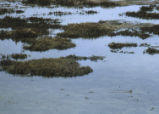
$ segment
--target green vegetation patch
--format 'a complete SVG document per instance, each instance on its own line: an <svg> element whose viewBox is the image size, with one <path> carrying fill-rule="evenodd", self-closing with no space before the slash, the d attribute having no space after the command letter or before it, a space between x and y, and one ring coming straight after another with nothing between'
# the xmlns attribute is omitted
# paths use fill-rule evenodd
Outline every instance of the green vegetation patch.
<svg viewBox="0 0 159 114"><path fill-rule="evenodd" d="M49 12L49 15L55 14L53 15L57 16L70 15L73 13L69 12L55 11L57 12Z"/></svg>
<svg viewBox="0 0 159 114"><path fill-rule="evenodd" d="M37 29L25 28L21 28L23 29L18 29L11 31L0 31L0 39L2 40L7 39L11 39L17 42L19 41L24 42L31 42L35 40L37 36L41 35L43 33L39 33L41 32Z"/></svg>
<svg viewBox="0 0 159 114"><path fill-rule="evenodd" d="M78 38L78 37L89 38L94 38L105 35L110 33L110 30L104 27L102 24L98 23L83 23L79 24L69 24L69 25L64 27L64 29L65 31L61 33L58 34L58 36L63 37Z"/></svg>
<svg viewBox="0 0 159 114"><path fill-rule="evenodd" d="M49 33L48 29L50 28L52 29L56 28L60 28L61 27L59 23L60 23L59 20L55 19L47 19L39 18L35 17L25 18L24 19L16 17L11 17L7 16L1 19L0 20L0 28L10 28L13 30L11 31L0 31L0 39L5 39L9 38L14 40L15 41L29 42L36 39L39 36L44 35L48 35Z"/></svg>
<svg viewBox="0 0 159 114"><path fill-rule="evenodd" d="M29 75L49 77L67 77L80 76L85 75L92 72L93 70L88 66L83 66L81 67L74 59L62 58L57 58L53 59L53 58L51 59L41 59L37 60L23 61L24 62L20 61L2 60L1 63L2 68L9 73L14 74Z"/></svg>
<svg viewBox="0 0 159 114"><path fill-rule="evenodd" d="M143 39L145 39L151 36L149 34L142 31L138 31L133 29L130 30L126 30L122 31L116 33L116 35L128 36L135 37L139 37Z"/></svg>
<svg viewBox="0 0 159 114"><path fill-rule="evenodd" d="M70 41L72 40L65 38L54 38L44 37L46 38L41 38L33 41L29 46L24 46L24 50L25 49L33 51L45 51L51 49L57 49L61 50L70 48L75 47L75 44Z"/></svg>
<svg viewBox="0 0 159 114"><path fill-rule="evenodd" d="M150 47L151 45L147 43L142 43L141 42L140 47Z"/></svg>
<svg viewBox="0 0 159 114"><path fill-rule="evenodd" d="M36 5L46 6L51 4L52 0L24 0L23 3L28 4L38 4Z"/></svg>
<svg viewBox="0 0 159 114"><path fill-rule="evenodd" d="M102 56L92 56L88 57L80 56L73 55L69 55L69 56L64 57L66 58L76 60L91 60L92 61L103 60L105 58Z"/></svg>
<svg viewBox="0 0 159 114"><path fill-rule="evenodd" d="M135 43L117 43L113 42L108 45L108 46L113 49L120 49L126 47L137 47L137 44Z"/></svg>
<svg viewBox="0 0 159 114"><path fill-rule="evenodd" d="M138 12L126 12L126 15L131 17L135 17L145 19L159 19L159 13L153 13L152 11L156 9L158 7L155 5L150 5L148 6L142 6Z"/></svg>
<svg viewBox="0 0 159 114"><path fill-rule="evenodd" d="M52 4L57 5L65 6L70 7L84 7L82 6L90 7L97 6L108 7L112 7L119 6L121 5L117 3L112 1L106 0L102 1L104 0L24 0L23 3L28 4L34 4L42 6L47 6Z"/></svg>
<svg viewBox="0 0 159 114"><path fill-rule="evenodd" d="M0 8L0 15L2 15L8 13L14 13L14 10L12 9Z"/></svg>
<svg viewBox="0 0 159 114"><path fill-rule="evenodd" d="M148 24L134 24L126 22L112 21L100 21L97 23L86 23L74 24L70 24L64 27L63 26L64 32L56 34L61 37L78 38L80 37L85 38L96 38L98 37L107 35L108 36L115 36L119 35L126 36L137 36L143 39L148 38L150 35L143 30L140 30L141 27L149 27L152 25Z"/></svg>
<svg viewBox="0 0 159 114"><path fill-rule="evenodd" d="M11 56L12 58L17 60L18 59L23 59L27 58L27 55L25 54L12 54Z"/></svg>
<svg viewBox="0 0 159 114"><path fill-rule="evenodd" d="M141 30L144 32L150 33L154 34L159 35L159 25L155 25L151 26L145 27L147 26L143 27L141 27Z"/></svg>
<svg viewBox="0 0 159 114"><path fill-rule="evenodd" d="M35 17L25 18L24 19L17 17L13 17L7 16L5 17L0 19L0 27L3 28L9 28L7 27L16 28L23 27L23 28L25 27L30 28L28 27L32 28L36 28L40 29L39 28L43 29L46 28L44 29L53 28L58 28L62 27L58 24L60 23L58 19L47 19Z"/></svg>
<svg viewBox="0 0 159 114"><path fill-rule="evenodd" d="M16 10L17 15L18 14L23 13L25 12L22 10Z"/></svg>
<svg viewBox="0 0 159 114"><path fill-rule="evenodd" d="M152 55L155 54L159 54L159 50L154 48L148 48L145 52Z"/></svg>
<svg viewBox="0 0 159 114"><path fill-rule="evenodd" d="M42 6L47 6L52 4L54 5L58 5L70 7L92 7L96 6L107 7L112 7L121 6L138 4L141 5L148 5L157 4L159 3L158 0L143 0L145 1L141 0L120 0L116 1L112 0L23 0L23 3L27 4L31 4L34 5L34 4Z"/></svg>
<svg viewBox="0 0 159 114"><path fill-rule="evenodd" d="M89 10L84 13L88 14L97 14L98 12L93 10Z"/></svg>

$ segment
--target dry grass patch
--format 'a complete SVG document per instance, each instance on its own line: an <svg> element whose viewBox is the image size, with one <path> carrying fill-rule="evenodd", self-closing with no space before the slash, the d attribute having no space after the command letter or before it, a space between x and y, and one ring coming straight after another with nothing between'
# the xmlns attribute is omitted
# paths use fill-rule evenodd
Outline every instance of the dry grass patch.
<svg viewBox="0 0 159 114"><path fill-rule="evenodd" d="M21 62L17 61L5 60L1 61L1 65L3 69L9 73L14 74L26 75L35 76L52 77L67 77L80 76L85 75L93 71L89 66L83 66L81 67L74 59L62 58L58 58L56 59L45 59L33 60Z"/></svg>
<svg viewBox="0 0 159 114"><path fill-rule="evenodd" d="M142 6L138 12L127 12L126 15L131 17L135 17L145 19L159 19L159 13L153 13L152 11L156 9L158 7L155 5L150 5L148 6Z"/></svg>
<svg viewBox="0 0 159 114"><path fill-rule="evenodd" d="M154 48L148 48L145 52L152 55L155 54L159 54L159 50Z"/></svg>
<svg viewBox="0 0 159 114"><path fill-rule="evenodd" d="M126 47L137 47L137 44L135 43L117 43L113 42L108 45L111 49L120 49Z"/></svg>
<svg viewBox="0 0 159 114"><path fill-rule="evenodd" d="M56 49L61 50L70 48L75 47L75 44L70 41L72 40L65 38L54 38L44 37L46 38L42 38L35 40L31 43L30 44L29 46L26 46L23 48L28 50L35 51L45 51L51 49Z"/></svg>
<svg viewBox="0 0 159 114"><path fill-rule="evenodd" d="M27 58L27 55L25 54L19 54L15 53L17 54L12 54L11 56L12 58L17 60L18 59L23 59Z"/></svg>
<svg viewBox="0 0 159 114"><path fill-rule="evenodd" d="M24 0L24 2L22 3L29 4L34 4L42 6L47 6L52 4L64 6L71 7L84 7L82 6L90 7L97 6L108 7L112 7L119 6L121 5L117 3L109 0Z"/></svg>
<svg viewBox="0 0 159 114"><path fill-rule="evenodd" d="M149 24L135 24L127 22L111 21L101 21L97 23L86 23L74 24L70 24L64 27L63 26L64 32L58 34L58 36L62 37L77 38L81 37L84 38L96 38L98 37L107 35L108 36L115 36L119 35L128 36L137 36L143 39L148 38L150 35L145 32L140 30L141 26L142 27L148 26L146 27L153 26Z"/></svg>

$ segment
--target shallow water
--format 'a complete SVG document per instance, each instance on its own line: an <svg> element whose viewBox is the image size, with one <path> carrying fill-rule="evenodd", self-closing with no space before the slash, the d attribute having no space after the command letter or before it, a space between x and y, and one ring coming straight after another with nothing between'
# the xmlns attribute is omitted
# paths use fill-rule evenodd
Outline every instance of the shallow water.
<svg viewBox="0 0 159 114"><path fill-rule="evenodd" d="M28 60L33 59L58 57L73 54L81 56L89 56L93 55L100 56L105 56L105 60L96 62L86 61L79 61L81 65L88 65L93 68L94 72L84 76L72 78L53 78L31 77L26 77L18 75L12 75L2 71L0 73L0 114L9 114L13 113L18 114L26 114L30 113L37 114L51 114L49 113L58 114L98 114L157 114L159 111L159 100L158 96L159 90L159 78L158 76L159 72L158 68L159 64L158 62L159 55L154 55L142 54L146 47L128 48L124 48L123 50L132 51L136 52L133 54L111 53L108 44L112 42L133 42L139 45L142 43L148 43L154 46L159 46L159 41L158 36L153 36L145 40L140 39L137 37L125 37L123 36L111 37L104 36L99 38L90 40L81 38L73 40L77 47L61 51L55 49L44 52L34 52L23 50L22 48L24 44L20 42L16 43L11 40L0 40L0 54L8 55L8 54L24 52L29 55ZM53 18L59 18L63 24L87 22L97 22L100 20L116 20L147 23L159 23L159 20L144 20L118 15L124 13L127 11L138 11L141 6L129 6L105 9L99 7L79 9L59 7L57 8L48 8L28 7L21 5L25 11L25 14L8 14L13 16L28 17L35 15L39 17ZM58 11L60 10L74 13L71 15L60 16L48 15L48 11ZM90 15L82 15L78 13L84 10L91 10L98 11L98 14ZM58 30L50 32L52 36L61 31ZM16 6L12 3L12 7Z"/></svg>

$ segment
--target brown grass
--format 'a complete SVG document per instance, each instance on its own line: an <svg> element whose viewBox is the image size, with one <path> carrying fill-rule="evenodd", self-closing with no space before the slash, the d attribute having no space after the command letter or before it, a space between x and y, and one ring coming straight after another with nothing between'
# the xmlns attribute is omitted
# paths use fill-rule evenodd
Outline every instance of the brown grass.
<svg viewBox="0 0 159 114"><path fill-rule="evenodd" d="M70 41L72 40L65 38L54 38L44 37L46 38L41 38L33 41L30 45L31 46L26 46L23 48L28 50L35 51L45 51L51 49L56 49L61 50L70 48L75 47L75 44Z"/></svg>
<svg viewBox="0 0 159 114"><path fill-rule="evenodd" d="M27 75L32 76L36 76L53 77L67 77L80 76L85 75L93 71L89 66L81 67L75 60L66 58L59 58L55 59L45 59L33 60L21 62L18 61L4 60L0 62L3 69L9 73L14 74L20 74L25 76Z"/></svg>

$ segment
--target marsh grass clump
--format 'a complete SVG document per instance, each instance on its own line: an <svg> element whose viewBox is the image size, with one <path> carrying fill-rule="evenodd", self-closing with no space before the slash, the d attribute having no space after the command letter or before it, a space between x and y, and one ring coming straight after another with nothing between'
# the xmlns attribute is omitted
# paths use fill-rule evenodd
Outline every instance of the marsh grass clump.
<svg viewBox="0 0 159 114"><path fill-rule="evenodd" d="M31 17L26 19L32 23L36 23L41 24L39 23L45 24L49 24L47 25L52 24L59 24L61 22L57 19L44 18L46 19L43 18L37 17Z"/></svg>
<svg viewBox="0 0 159 114"><path fill-rule="evenodd" d="M97 6L106 7L115 7L120 6L122 5L116 2L110 1L102 1L99 3L97 3Z"/></svg>
<svg viewBox="0 0 159 114"><path fill-rule="evenodd" d="M146 27L141 27L141 30L144 32L151 33L159 35L159 30L158 32L159 28L159 25L152 25L154 26Z"/></svg>
<svg viewBox="0 0 159 114"><path fill-rule="evenodd" d="M48 35L49 33L48 29L51 28L51 29L60 28L59 20L55 19L45 19L36 17L24 18L25 19L7 16L1 19L0 20L0 27L3 28L10 28L13 30L11 31L1 31L0 34L0 39L3 39L10 38L16 41L29 42L33 40L33 38L37 38L39 36L44 35Z"/></svg>
<svg viewBox="0 0 159 114"><path fill-rule="evenodd" d="M25 54L12 54L11 56L12 58L17 60L18 59L23 59L27 58L27 55Z"/></svg>
<svg viewBox="0 0 159 114"><path fill-rule="evenodd" d="M25 12L22 10L16 10L17 15L18 14L23 13Z"/></svg>
<svg viewBox="0 0 159 114"><path fill-rule="evenodd" d="M127 16L136 17L144 19L159 19L159 13L152 13L138 12L127 12L126 14Z"/></svg>
<svg viewBox="0 0 159 114"><path fill-rule="evenodd" d="M0 31L0 38L1 40L11 37L11 36L10 32L6 31L2 31L4 30Z"/></svg>
<svg viewBox="0 0 159 114"><path fill-rule="evenodd" d="M23 3L28 4L36 4L42 6L47 6L51 4L52 0L24 0Z"/></svg>
<svg viewBox="0 0 159 114"><path fill-rule="evenodd" d="M91 60L92 61L103 60L105 58L102 56L92 56L88 57L80 56L73 55L69 55L69 56L64 57L66 58L76 60Z"/></svg>
<svg viewBox="0 0 159 114"><path fill-rule="evenodd" d="M126 15L131 17L135 17L145 19L159 19L159 13L153 13L152 11L156 8L158 7L155 5L150 5L148 6L142 6L138 12L126 12Z"/></svg>
<svg viewBox="0 0 159 114"><path fill-rule="evenodd" d="M106 29L103 25L102 27L102 24L98 23L83 23L79 24L70 24L64 27L64 29L65 31L61 33L58 34L58 36L63 37L78 38L78 37L89 38L97 38L97 37L105 35L110 33L110 30Z"/></svg>
<svg viewBox="0 0 159 114"><path fill-rule="evenodd" d="M19 27L25 27L25 26L27 22L27 21L18 17L17 18L15 17L11 17L7 16L5 17L0 19L0 26L1 28L5 28L12 27L13 28L21 26Z"/></svg>
<svg viewBox="0 0 159 114"><path fill-rule="evenodd" d="M126 47L137 47L137 43L117 43L113 42L108 45L111 49L120 49Z"/></svg>
<svg viewBox="0 0 159 114"><path fill-rule="evenodd" d="M51 20L53 19L46 19L34 17L32 17L24 19L17 17L13 17L7 16L1 19L0 20L0 27L3 28L9 28L7 27L16 28L23 27L23 28L25 27L30 28L28 27L32 28L36 28L40 29L38 28L44 29L53 28L57 28L62 27L58 24L60 23L59 20L55 19Z"/></svg>
<svg viewBox="0 0 159 114"><path fill-rule="evenodd" d="M98 12L93 10L89 10L84 13L88 14L97 14Z"/></svg>
<svg viewBox="0 0 159 114"><path fill-rule="evenodd" d="M155 54L159 54L159 50L154 48L149 47L145 52L152 55Z"/></svg>
<svg viewBox="0 0 159 114"><path fill-rule="evenodd" d="M115 53L130 54L134 54L136 52L130 51L124 51L117 48L114 49L114 48L110 50L110 52Z"/></svg>
<svg viewBox="0 0 159 114"><path fill-rule="evenodd" d="M100 21L97 23L89 23L72 24L67 25L63 27L64 31L65 32L58 33L57 35L61 37L78 38L82 37L83 38L97 38L101 36L111 36L111 37L120 35L125 36L129 36L133 37L134 36L139 37L143 39L150 37L150 34L142 29L145 27L152 27L152 25L148 24L135 24L126 22L114 21Z"/></svg>
<svg viewBox="0 0 159 114"><path fill-rule="evenodd" d="M142 43L141 42L140 47L150 47L151 45L147 43Z"/></svg>
<svg viewBox="0 0 159 114"><path fill-rule="evenodd" d="M24 61L20 61L2 60L0 63L3 69L9 73L13 74L28 75L35 76L52 77L67 77L80 76L85 75L92 72L93 70L88 66L82 66L82 67L74 60L66 58L53 58L51 59L42 59L36 60Z"/></svg>
<svg viewBox="0 0 159 114"><path fill-rule="evenodd" d="M14 10L12 9L0 8L0 15L2 15L8 13L14 13Z"/></svg>
<svg viewBox="0 0 159 114"><path fill-rule="evenodd" d="M159 6L158 7L157 5L156 10L159 10Z"/></svg>
<svg viewBox="0 0 159 114"><path fill-rule="evenodd" d="M153 11L156 6L154 5L151 5L147 6L143 6L140 8L140 12L144 12Z"/></svg>
<svg viewBox="0 0 159 114"><path fill-rule="evenodd" d="M19 41L24 42L31 42L36 39L36 37L40 35L41 33L40 32L30 28L20 28L22 29L18 29L11 31L0 31L0 39L2 40L7 39L11 39L17 42Z"/></svg>
<svg viewBox="0 0 159 114"><path fill-rule="evenodd" d="M43 38L37 39L32 42L31 42L29 46L24 46L24 50L25 49L32 51L45 51L51 49L56 49L61 50L70 48L75 47L75 44L70 41L72 40L65 38L52 38L47 37Z"/></svg>
<svg viewBox="0 0 159 114"><path fill-rule="evenodd" d="M70 7L91 7L95 6L108 7L112 7L119 6L121 5L115 2L109 1L108 0L106 1L101 0L97 1L91 0L24 0L23 3L28 4L34 4L42 6L47 6L52 4L57 5L65 6Z"/></svg>
<svg viewBox="0 0 159 114"><path fill-rule="evenodd" d="M32 29L30 28L26 28L22 29L19 29L11 31L11 37L14 38L34 38L38 36L38 33Z"/></svg>
<svg viewBox="0 0 159 114"><path fill-rule="evenodd" d="M71 15L73 13L69 12L55 11L57 12L50 12L49 15L54 14L56 16Z"/></svg>
<svg viewBox="0 0 159 114"><path fill-rule="evenodd" d="M141 31L133 30L125 30L123 31L117 32L116 35L129 36L133 36L131 37L136 36L137 36L143 39L145 39L149 37L150 37L150 35Z"/></svg>
<svg viewBox="0 0 159 114"><path fill-rule="evenodd" d="M114 2L108 1L102 1L98 0L100 1L86 0L66 0L68 1L62 0L56 0L55 4L57 4L65 6L79 6L92 7L96 6L107 7L112 7L121 6L119 4Z"/></svg>

